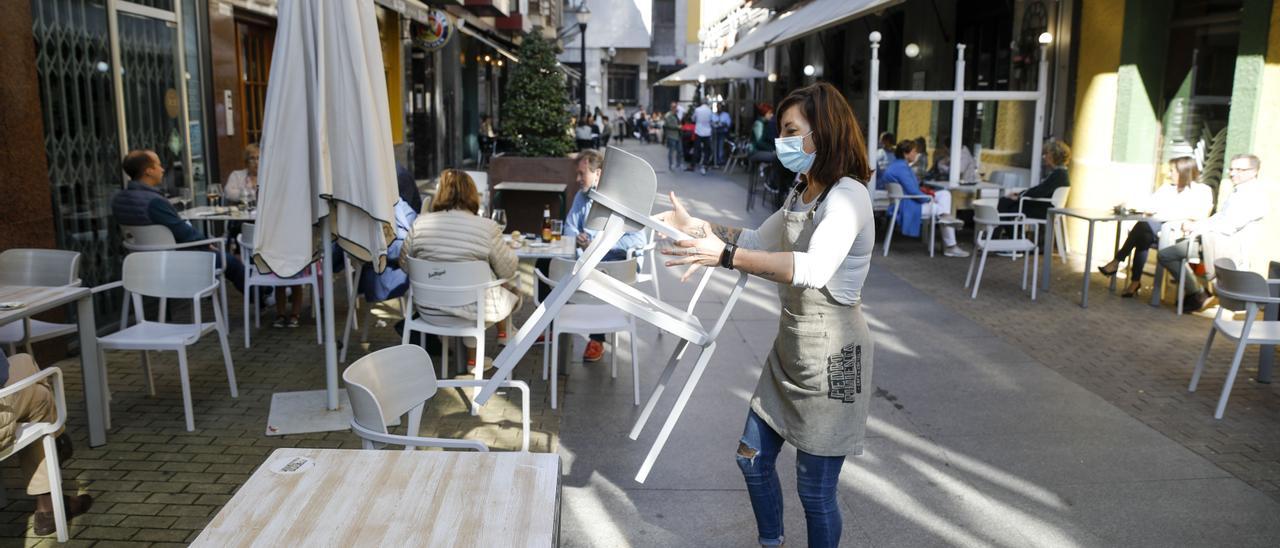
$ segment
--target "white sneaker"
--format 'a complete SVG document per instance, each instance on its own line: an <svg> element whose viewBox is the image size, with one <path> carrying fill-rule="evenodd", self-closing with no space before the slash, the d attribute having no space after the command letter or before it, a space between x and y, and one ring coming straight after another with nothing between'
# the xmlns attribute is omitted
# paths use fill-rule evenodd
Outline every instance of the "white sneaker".
<svg viewBox="0 0 1280 548"><path fill-rule="evenodd" d="M943 254L948 257L968 257L971 255L959 246L955 245L956 246L950 246L945 248Z"/></svg>

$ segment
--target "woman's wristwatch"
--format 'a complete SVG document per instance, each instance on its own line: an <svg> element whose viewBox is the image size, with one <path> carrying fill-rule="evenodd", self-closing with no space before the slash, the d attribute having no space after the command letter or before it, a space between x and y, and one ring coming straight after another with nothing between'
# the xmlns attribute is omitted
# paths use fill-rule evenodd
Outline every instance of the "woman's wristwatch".
<svg viewBox="0 0 1280 548"><path fill-rule="evenodd" d="M732 243L726 243L724 248L720 256L719 263L720 266L730 270L734 270L733 261L738 246Z"/></svg>

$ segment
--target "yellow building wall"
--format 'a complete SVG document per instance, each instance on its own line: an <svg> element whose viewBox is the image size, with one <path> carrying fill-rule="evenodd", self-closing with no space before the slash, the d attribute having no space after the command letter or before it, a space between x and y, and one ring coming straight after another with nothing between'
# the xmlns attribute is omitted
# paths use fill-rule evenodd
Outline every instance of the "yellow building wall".
<svg viewBox="0 0 1280 548"><path fill-rule="evenodd" d="M899 104L896 136L899 141L924 136L930 149L935 147L930 131L932 120L933 103L929 101L903 101Z"/></svg>
<svg viewBox="0 0 1280 548"><path fill-rule="evenodd" d="M1265 222L1265 234L1280 234L1280 154L1280 133L1275 130L1280 127L1280 0L1275 0L1271 12L1267 47L1263 72L1262 91L1263 99L1259 103L1258 119L1255 125L1254 148L1252 152L1262 160L1259 177L1266 182L1271 195L1270 212ZM1268 261L1280 259L1280 240L1264 237L1251 257L1251 265L1255 271L1264 272Z"/></svg>
<svg viewBox="0 0 1280 548"><path fill-rule="evenodd" d="M701 29L701 0L688 0L686 4L686 14L687 18L686 31L686 43L691 44L700 44L698 37L699 30ZM686 60L687 63L692 64L698 60Z"/></svg>
<svg viewBox="0 0 1280 548"><path fill-rule="evenodd" d="M998 101L997 106L996 123L993 148L981 150L983 166L1003 165L1024 168L1030 167L1026 159L1030 154L1030 150L1024 140L1029 132L1029 119L1034 110L1028 106L1034 104L1021 101Z"/></svg>
<svg viewBox="0 0 1280 548"><path fill-rule="evenodd" d="M384 9L378 9L378 29L384 64L384 73L386 82L393 143L401 145L404 141L404 125L403 76L402 51L400 39L400 14Z"/></svg>

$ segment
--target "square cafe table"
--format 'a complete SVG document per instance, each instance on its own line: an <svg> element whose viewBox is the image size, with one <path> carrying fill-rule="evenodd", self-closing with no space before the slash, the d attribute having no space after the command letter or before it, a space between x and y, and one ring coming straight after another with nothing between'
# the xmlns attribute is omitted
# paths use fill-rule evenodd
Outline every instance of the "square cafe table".
<svg viewBox="0 0 1280 548"><path fill-rule="evenodd" d="M557 454L517 452L470 452L283 448L274 451L208 525L191 546L200 547L265 546L505 546L548 547L558 544L560 497L560 462Z"/></svg>
<svg viewBox="0 0 1280 548"><path fill-rule="evenodd" d="M77 314L84 399L89 429L89 443L93 448L106 444L106 429L105 422L106 402L102 388L102 365L98 362L97 335L91 288L75 286L44 287L0 285L0 302L21 302L24 306L11 310L0 310L0 326L74 302L77 306Z"/></svg>
<svg viewBox="0 0 1280 548"><path fill-rule="evenodd" d="M1088 231L1081 299L1081 307L1087 309L1092 268L1092 255L1095 233L1095 225L1100 222L1116 222L1116 238L1113 252L1119 248L1121 237L1121 227L1123 222L1144 220L1148 218L1146 215L1135 213L1120 215L1109 209L1071 208L1049 208L1045 221L1047 227L1053 227L1055 216L1060 215L1081 219L1088 223ZM1042 255L1042 273L1041 292L1049 292L1054 232L1051 228L1045 231L1045 246Z"/></svg>

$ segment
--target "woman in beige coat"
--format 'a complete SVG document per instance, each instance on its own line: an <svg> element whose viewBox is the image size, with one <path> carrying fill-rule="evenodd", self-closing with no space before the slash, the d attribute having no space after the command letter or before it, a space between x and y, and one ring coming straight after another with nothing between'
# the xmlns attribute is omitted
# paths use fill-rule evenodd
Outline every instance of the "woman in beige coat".
<svg viewBox="0 0 1280 548"><path fill-rule="evenodd" d="M480 196L472 179L463 170L447 169L442 172L436 194L429 213L417 217L405 242L401 258L402 268L409 269L406 257L443 262L488 261L495 278L511 278L516 272L518 260L513 250L502 240L502 229L496 222L478 215ZM505 287L492 287L486 296L484 315L486 326L508 319L520 302L518 295ZM464 307L420 310L425 315L446 315L474 319L477 313L474 304ZM465 339L469 352L469 365L474 365L474 339ZM506 330L500 328L499 339Z"/></svg>

